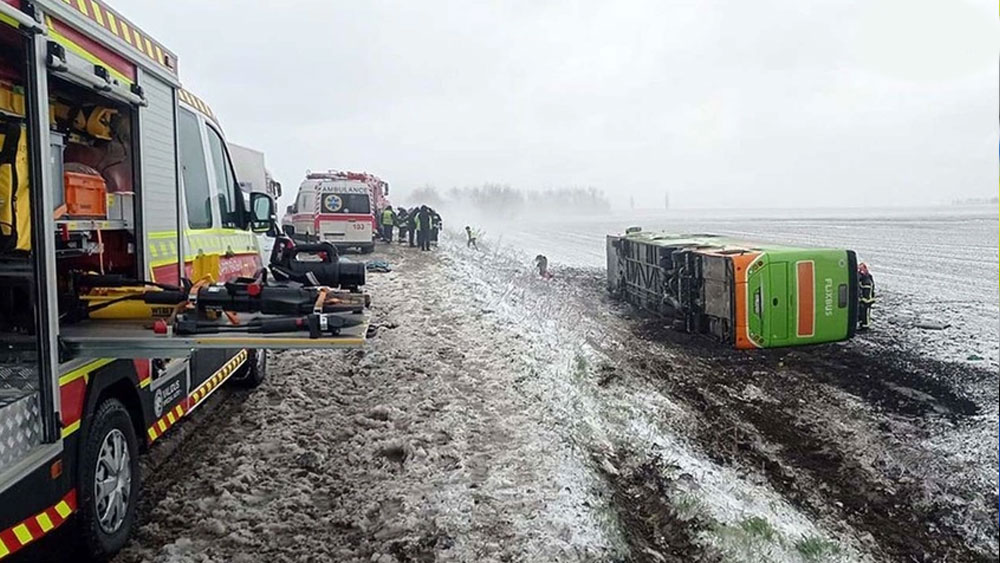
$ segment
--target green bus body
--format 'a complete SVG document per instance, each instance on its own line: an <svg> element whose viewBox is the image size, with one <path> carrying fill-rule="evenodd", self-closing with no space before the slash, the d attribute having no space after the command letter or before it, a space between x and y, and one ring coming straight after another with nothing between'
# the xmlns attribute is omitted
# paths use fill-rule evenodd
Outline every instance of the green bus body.
<svg viewBox="0 0 1000 563"><path fill-rule="evenodd" d="M708 334L737 348L769 348L842 341L854 336L857 319L857 259L853 251L843 249L807 248L755 243L708 234L680 235L639 231L608 237L608 288L633 304L683 321L688 332Z"/></svg>

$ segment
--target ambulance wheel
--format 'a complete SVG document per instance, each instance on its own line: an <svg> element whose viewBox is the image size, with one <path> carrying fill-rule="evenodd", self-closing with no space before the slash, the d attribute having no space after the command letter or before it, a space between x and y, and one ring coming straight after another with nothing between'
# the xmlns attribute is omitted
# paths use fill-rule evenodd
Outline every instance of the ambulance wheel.
<svg viewBox="0 0 1000 563"><path fill-rule="evenodd" d="M360 250L362 254L369 254L375 251L375 245L373 244L371 245L364 245L360 247Z"/></svg>
<svg viewBox="0 0 1000 563"><path fill-rule="evenodd" d="M104 560L121 550L131 535L134 526L140 486L138 444L134 428L128 411L118 399L111 398L101 403L94 415L81 450L81 461L77 491L80 510L78 516L82 542L87 554L95 560Z"/></svg>
<svg viewBox="0 0 1000 563"><path fill-rule="evenodd" d="M248 351L248 357L240 376L234 379L234 383L240 387L249 388L255 388L262 384L266 377L267 363L267 357L266 350L260 349Z"/></svg>

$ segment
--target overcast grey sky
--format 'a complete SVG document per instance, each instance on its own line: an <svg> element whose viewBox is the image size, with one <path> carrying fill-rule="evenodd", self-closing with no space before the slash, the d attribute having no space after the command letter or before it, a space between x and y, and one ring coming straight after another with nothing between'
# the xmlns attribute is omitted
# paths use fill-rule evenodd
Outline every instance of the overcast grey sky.
<svg viewBox="0 0 1000 563"><path fill-rule="evenodd" d="M292 0L269 2L238 0L110 0L111 4L177 53L183 84L213 107L231 141L264 150L269 167L288 192L294 192L306 168L366 170L382 176L400 193L428 182L443 188L497 182L528 188L596 185L624 207L632 194L640 206L660 206L667 190L675 206L826 206L916 204L997 195L999 25L994 0L681 0L445 2Z"/></svg>

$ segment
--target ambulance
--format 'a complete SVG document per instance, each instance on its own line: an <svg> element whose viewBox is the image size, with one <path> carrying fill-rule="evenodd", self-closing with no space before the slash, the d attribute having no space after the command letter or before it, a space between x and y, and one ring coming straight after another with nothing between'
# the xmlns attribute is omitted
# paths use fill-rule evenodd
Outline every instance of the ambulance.
<svg viewBox="0 0 1000 563"><path fill-rule="evenodd" d="M135 528L140 484L138 457L230 380L250 387L260 384L266 373L266 349L353 347L363 343L362 335L328 331L328 316L312 315L322 335L271 331L275 325L258 320L249 331L191 323L185 334L159 316L177 314L180 306L157 305L156 293L175 287L213 289L257 274L262 265L255 233L276 230L273 199L264 192L242 196L221 126L209 106L179 84L177 55L101 0L0 0L0 561L68 523L90 557L107 559L123 546ZM67 546L63 561L79 560L83 553ZM81 288L100 279L109 289ZM248 285L247 299L261 288Z"/></svg>
<svg viewBox="0 0 1000 563"><path fill-rule="evenodd" d="M378 227L377 213L387 205L388 184L374 175L361 172L328 171L324 172L308 172L299 188L296 201L288 207L282 222L284 232L296 240L307 242L329 242L342 249L356 249L363 253L370 253L374 250Z"/></svg>

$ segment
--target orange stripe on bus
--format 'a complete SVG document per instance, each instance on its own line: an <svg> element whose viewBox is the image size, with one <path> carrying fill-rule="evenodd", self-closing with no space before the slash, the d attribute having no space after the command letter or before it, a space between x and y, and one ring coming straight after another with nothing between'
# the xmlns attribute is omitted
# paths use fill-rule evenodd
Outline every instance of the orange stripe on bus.
<svg viewBox="0 0 1000 563"><path fill-rule="evenodd" d="M797 336L802 337L814 336L815 326L815 282L814 261L802 261L796 263L797 277L798 310L797 315Z"/></svg>

